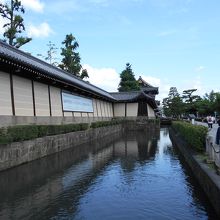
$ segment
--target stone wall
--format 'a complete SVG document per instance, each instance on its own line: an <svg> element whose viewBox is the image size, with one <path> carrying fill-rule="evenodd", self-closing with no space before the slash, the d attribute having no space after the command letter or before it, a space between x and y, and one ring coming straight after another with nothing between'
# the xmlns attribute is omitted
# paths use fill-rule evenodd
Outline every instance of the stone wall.
<svg viewBox="0 0 220 220"><path fill-rule="evenodd" d="M102 138L109 135L122 132L122 125L114 125L116 126L100 127L102 128L91 129L84 131L74 132L65 134L50 136L39 138L32 140L20 142L17 142L5 145L0 145L0 171L25 163L26 163L51 154L62 151L69 148L75 147L81 144L86 143L93 140Z"/></svg>
<svg viewBox="0 0 220 220"><path fill-rule="evenodd" d="M1 116L0 114L0 127L5 127L10 126L21 125L36 124L40 125L55 124L59 124L78 123L89 123L97 121L107 121L112 119L109 117L75 117L69 116L63 117L55 116L51 117L47 116L34 116L36 117L30 116Z"/></svg>
<svg viewBox="0 0 220 220"><path fill-rule="evenodd" d="M127 116L126 121L123 125L124 130L126 131L126 130L130 131L135 130L152 129L156 129L160 128L160 122L154 119L150 119L149 121L149 117L144 117L138 116L140 117L128 117Z"/></svg>
<svg viewBox="0 0 220 220"><path fill-rule="evenodd" d="M174 146L176 146L180 151L193 172L198 181L203 189L207 195L214 208L215 209L217 214L220 216L220 176L216 174L216 171L211 168L208 167L201 158L195 155L188 147L185 141L181 138L179 134L178 134L172 129L170 129L170 137Z"/></svg>

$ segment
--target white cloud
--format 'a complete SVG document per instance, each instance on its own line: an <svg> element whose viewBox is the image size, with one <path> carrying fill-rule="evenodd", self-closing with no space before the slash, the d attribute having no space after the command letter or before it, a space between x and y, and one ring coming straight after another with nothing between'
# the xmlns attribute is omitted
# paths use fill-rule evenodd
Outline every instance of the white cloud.
<svg viewBox="0 0 220 220"><path fill-rule="evenodd" d="M197 72L200 72L204 70L206 68L203 66L199 66L195 68L196 73Z"/></svg>
<svg viewBox="0 0 220 220"><path fill-rule="evenodd" d="M87 64L84 64L82 68L87 69L89 75L89 79L88 79L90 83L95 85L109 92L113 92L117 91L118 85L120 81L120 79L119 75L114 68L95 68Z"/></svg>
<svg viewBox="0 0 220 220"><path fill-rule="evenodd" d="M159 93L156 97L156 100L160 100L160 101L162 105L162 102L163 98L167 97L169 92L170 87L171 87L167 81L165 80L162 81L161 79L155 77L149 76L142 76L142 77L146 82L155 87L159 87Z"/></svg>
<svg viewBox="0 0 220 220"><path fill-rule="evenodd" d="M150 76L142 76L142 77L146 82L155 87L159 87L161 84L161 80L158 78L157 78Z"/></svg>
<svg viewBox="0 0 220 220"><path fill-rule="evenodd" d="M43 23L42 23L38 26L30 25L28 28L28 36L32 37L41 38L48 37L52 32L53 34L53 31L49 25L49 24L45 22Z"/></svg>
<svg viewBox="0 0 220 220"><path fill-rule="evenodd" d="M39 0L21 0L21 2L25 9L27 8L37 12L43 12L44 7L44 3L43 3ZM0 0L0 3L4 3L3 4L7 2L6 0Z"/></svg>
<svg viewBox="0 0 220 220"><path fill-rule="evenodd" d="M37 12L43 12L44 7L44 3L43 3L39 0L21 0L22 4L25 8L25 9L27 8Z"/></svg>
<svg viewBox="0 0 220 220"><path fill-rule="evenodd" d="M3 29L4 22L2 18L0 16L0 34L3 34L4 32L4 27Z"/></svg>
<svg viewBox="0 0 220 220"><path fill-rule="evenodd" d="M2 17L0 15L0 34L1 36L4 32L4 27L3 29L4 22ZM0 0L0 3L4 4L6 2L4 0Z"/></svg>

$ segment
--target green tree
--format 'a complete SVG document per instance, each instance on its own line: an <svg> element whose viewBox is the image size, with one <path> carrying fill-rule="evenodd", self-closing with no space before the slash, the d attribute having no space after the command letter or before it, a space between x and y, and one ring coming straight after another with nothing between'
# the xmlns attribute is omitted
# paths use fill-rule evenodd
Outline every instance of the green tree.
<svg viewBox="0 0 220 220"><path fill-rule="evenodd" d="M50 41L49 42L47 45L48 47L48 51L46 52L46 56L45 56L41 54L37 54L37 56L41 57L46 61L50 63L50 64L55 66L57 65L55 54L56 56L57 50L58 49L55 44Z"/></svg>
<svg viewBox="0 0 220 220"><path fill-rule="evenodd" d="M216 111L217 111L218 115L220 115L220 93L216 93L216 97L214 106Z"/></svg>
<svg viewBox="0 0 220 220"><path fill-rule="evenodd" d="M18 14L21 13L25 13L24 7L21 5L21 1L15 0L11 0L10 3L10 5L6 3L7 4L4 4L0 3L0 14L6 21L7 22L3 25L3 29L4 27L5 31L3 34L4 38L5 36L5 41L9 43L11 45L17 48L18 48L27 43L31 41L32 39L27 37L17 36L24 31L25 31L24 21L21 15Z"/></svg>
<svg viewBox="0 0 220 220"><path fill-rule="evenodd" d="M61 54L63 57L63 58L60 65L59 63L59 67L64 70L74 75L83 79L84 78L89 78L87 70L83 69L81 64L80 63L81 59L79 53L75 51L78 49L79 45L75 38L72 34L68 34L70 35L66 35L66 37L64 41L61 43L65 46L62 48L61 49Z"/></svg>
<svg viewBox="0 0 220 220"><path fill-rule="evenodd" d="M205 95L198 103L198 110L201 115L205 116L210 115L214 115L214 112L217 112L219 116L220 112L220 93L217 93L213 91L212 91L208 94L207 92Z"/></svg>
<svg viewBox="0 0 220 220"><path fill-rule="evenodd" d="M202 98L200 96L192 94L198 89L188 89L190 90L185 90L184 89L182 98L185 102L185 109L186 113L191 113L196 115L197 109L197 105L198 101Z"/></svg>
<svg viewBox="0 0 220 220"><path fill-rule="evenodd" d="M163 111L165 115L170 117L179 118L184 111L182 98L180 96L178 92L176 87L171 87L169 93L168 97L164 99L163 100Z"/></svg>
<svg viewBox="0 0 220 220"><path fill-rule="evenodd" d="M134 74L131 67L130 63L127 63L126 66L125 70L122 71L120 75L121 80L119 84L118 90L119 92L130 91L135 91L140 90L139 84L138 83L134 76Z"/></svg>

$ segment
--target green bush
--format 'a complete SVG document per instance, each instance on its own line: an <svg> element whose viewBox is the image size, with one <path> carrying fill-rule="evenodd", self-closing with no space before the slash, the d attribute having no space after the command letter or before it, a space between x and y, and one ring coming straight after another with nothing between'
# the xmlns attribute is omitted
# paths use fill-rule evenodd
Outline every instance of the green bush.
<svg viewBox="0 0 220 220"><path fill-rule="evenodd" d="M89 124L85 123L81 123L79 124L75 124L55 125L22 125L4 128L0 128L0 143L3 144L20 141L28 140L33 139L39 137L54 135L61 134L78 131L87 130L89 126Z"/></svg>
<svg viewBox="0 0 220 220"><path fill-rule="evenodd" d="M80 123L78 124L72 124L52 125L23 125L15 126L4 128L0 128L0 144L5 144L13 142L28 140L40 137L47 136L55 135L59 134L63 134L71 132L87 130L89 128L89 124L87 123ZM95 128L115 125L121 123L121 121L119 120L114 120L110 121L103 121L95 122L91 124L91 128Z"/></svg>
<svg viewBox="0 0 220 220"><path fill-rule="evenodd" d="M172 123L172 127L173 127L175 131L179 132L180 134L189 145L191 147L195 150L198 151L204 151L206 142L205 142L208 130L208 128L204 126L200 125L193 125L189 123L177 121L176 121Z"/></svg>

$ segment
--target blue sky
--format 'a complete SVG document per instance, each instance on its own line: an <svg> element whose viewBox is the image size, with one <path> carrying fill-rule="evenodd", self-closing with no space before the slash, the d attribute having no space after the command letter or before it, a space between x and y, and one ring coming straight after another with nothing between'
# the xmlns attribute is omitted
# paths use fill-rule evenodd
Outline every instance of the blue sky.
<svg viewBox="0 0 220 220"><path fill-rule="evenodd" d="M33 41L20 49L30 52L34 55L39 53L45 54L47 50L47 45L50 40L59 48L57 56L59 58L61 43L64 39L66 34L72 33L79 42L79 52L81 56L83 66L88 70L90 77L89 81L94 84L108 91L116 91L119 83L119 74L124 69L127 62L131 63L136 77L142 76L143 78L154 86L158 86L160 94L157 99L161 99L167 96L171 86L176 86L180 94L184 89L198 88L197 94L202 95L213 90L219 92L220 76L219 78L220 50L220 0L214 0L101 0L21 0L26 10L24 17L26 28L26 34L33 37ZM6 0L0 0L0 2L6 2ZM0 24L4 23L1 18ZM1 35L3 30L0 30Z"/></svg>

